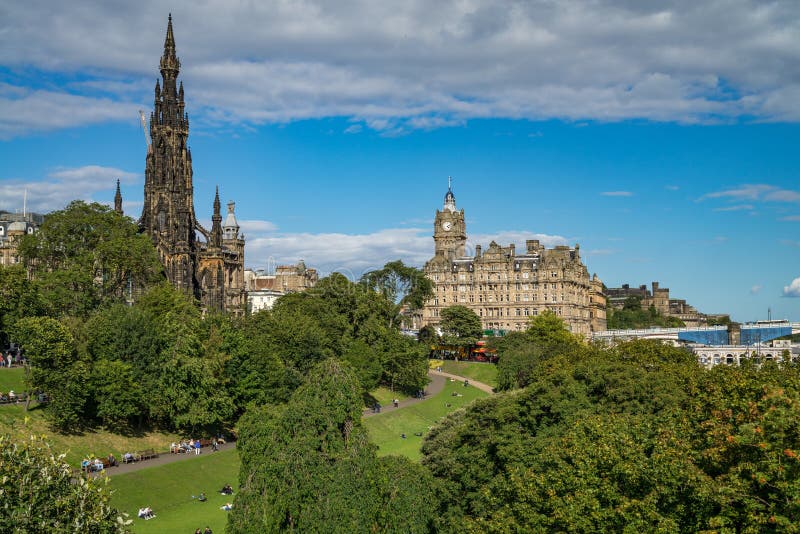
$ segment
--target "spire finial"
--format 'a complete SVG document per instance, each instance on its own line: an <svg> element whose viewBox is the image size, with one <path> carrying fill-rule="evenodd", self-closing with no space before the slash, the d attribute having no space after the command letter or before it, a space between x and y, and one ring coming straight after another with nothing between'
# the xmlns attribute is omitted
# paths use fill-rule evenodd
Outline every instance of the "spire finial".
<svg viewBox="0 0 800 534"><path fill-rule="evenodd" d="M450 191L452 187L452 177L450 176L448 176L448 190Z"/></svg>
<svg viewBox="0 0 800 534"><path fill-rule="evenodd" d="M216 186L215 198L214 203L214 215L220 215L220 203L218 186Z"/></svg>

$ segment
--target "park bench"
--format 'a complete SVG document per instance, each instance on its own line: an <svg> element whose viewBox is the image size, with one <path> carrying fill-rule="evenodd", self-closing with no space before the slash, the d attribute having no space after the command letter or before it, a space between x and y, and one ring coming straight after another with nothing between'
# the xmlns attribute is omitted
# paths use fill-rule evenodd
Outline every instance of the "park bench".
<svg viewBox="0 0 800 534"><path fill-rule="evenodd" d="M158 457L158 453L153 449L146 449L148 450L139 451L136 455L139 459L144 460L156 458Z"/></svg>

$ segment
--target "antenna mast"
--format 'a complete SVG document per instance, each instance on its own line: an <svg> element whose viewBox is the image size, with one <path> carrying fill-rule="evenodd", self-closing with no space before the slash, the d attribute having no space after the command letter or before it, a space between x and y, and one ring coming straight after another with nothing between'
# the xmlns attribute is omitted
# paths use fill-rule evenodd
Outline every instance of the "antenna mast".
<svg viewBox="0 0 800 534"><path fill-rule="evenodd" d="M147 131L147 125L145 116L143 111L139 109L139 113L142 129L147 147L148 154L152 152L151 141Z"/></svg>

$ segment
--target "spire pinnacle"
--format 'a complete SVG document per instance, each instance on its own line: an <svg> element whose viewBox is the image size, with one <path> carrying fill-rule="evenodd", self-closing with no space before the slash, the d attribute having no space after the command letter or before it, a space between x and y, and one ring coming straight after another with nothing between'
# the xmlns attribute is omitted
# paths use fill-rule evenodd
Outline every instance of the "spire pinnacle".
<svg viewBox="0 0 800 534"><path fill-rule="evenodd" d="M118 178L116 181L116 191L114 199L114 209L117 213L121 214L123 213L122 208L122 199L120 187L120 181Z"/></svg>
<svg viewBox="0 0 800 534"><path fill-rule="evenodd" d="M170 12L164 46L164 52L160 62L161 71L166 80L168 73L171 73L173 79L177 78L177 75L180 68L180 62L177 57L172 22L171 14Z"/></svg>
<svg viewBox="0 0 800 534"><path fill-rule="evenodd" d="M220 247L222 242L222 231L221 222L222 218L220 212L220 204L218 186L216 188L214 203L214 210L212 218L212 225L209 242L209 245L213 247Z"/></svg>

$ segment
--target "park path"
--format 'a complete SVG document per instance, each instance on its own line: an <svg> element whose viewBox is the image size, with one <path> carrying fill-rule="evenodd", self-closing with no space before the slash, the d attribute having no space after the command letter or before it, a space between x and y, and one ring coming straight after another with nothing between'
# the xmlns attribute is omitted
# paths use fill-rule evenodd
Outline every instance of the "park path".
<svg viewBox="0 0 800 534"><path fill-rule="evenodd" d="M94 473L93 476L97 476L103 473L110 477L121 474L124 474L152 467L156 467L179 461L189 461L202 455L215 454L211 447L206 447L201 450L201 455L196 455L192 453L184 453L176 454L168 452L160 452L157 458L126 464L121 463L117 466L108 468L100 473ZM234 441L219 445L219 451L235 449L236 445Z"/></svg>
<svg viewBox="0 0 800 534"><path fill-rule="evenodd" d="M472 379L468 379L469 381L469 385L477 388L492 395L495 392L493 387L484 383L476 381ZM429 375L439 376L447 378L450 378L461 381L465 379L465 377L441 371L432 370L429 371Z"/></svg>
<svg viewBox="0 0 800 534"><path fill-rule="evenodd" d="M187 454L175 454L167 452L161 452L158 458L120 465L106 469L103 473L110 477L137 471L152 467L156 467L179 461L189 461L200 456L191 453ZM382 413L401 409L424 401L441 392L445 385L447 380L451 379L463 381L465 377L435 370L429 370L430 381L426 389L424 398L408 398L399 402L399 408L394 408L391 404L382 407ZM493 393L493 388L486 384L469 379L469 385L489 393ZM220 451L234 449L236 445L234 441L219 446ZM202 449L202 455L215 454L209 446ZM366 417L374 415L370 409L366 409L362 416Z"/></svg>

